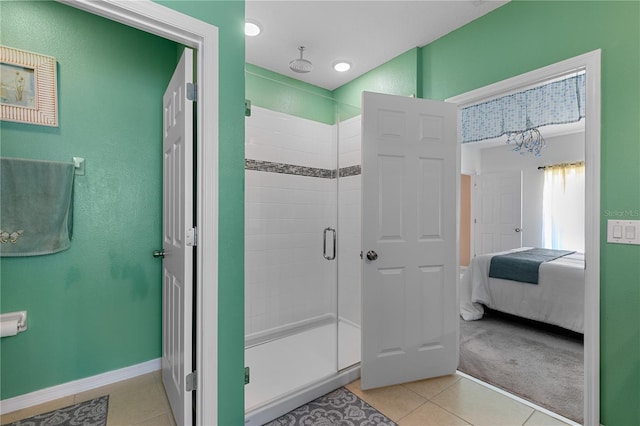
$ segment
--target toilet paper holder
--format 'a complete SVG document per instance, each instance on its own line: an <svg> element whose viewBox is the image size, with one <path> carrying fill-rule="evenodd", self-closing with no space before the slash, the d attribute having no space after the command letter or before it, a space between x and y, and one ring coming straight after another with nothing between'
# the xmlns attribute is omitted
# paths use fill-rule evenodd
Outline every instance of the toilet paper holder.
<svg viewBox="0 0 640 426"><path fill-rule="evenodd" d="M22 332L27 330L27 310L23 311L20 311L2 314L0 314L0 323L13 321L18 320L18 332Z"/></svg>

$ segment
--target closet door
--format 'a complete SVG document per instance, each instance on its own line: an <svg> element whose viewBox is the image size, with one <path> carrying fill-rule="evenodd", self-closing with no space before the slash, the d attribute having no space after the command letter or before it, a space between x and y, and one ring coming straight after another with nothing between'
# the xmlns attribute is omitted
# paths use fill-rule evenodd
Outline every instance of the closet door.
<svg viewBox="0 0 640 426"><path fill-rule="evenodd" d="M475 221L475 256L522 247L522 171L513 171L511 172L488 173L476 176L475 183L476 216Z"/></svg>

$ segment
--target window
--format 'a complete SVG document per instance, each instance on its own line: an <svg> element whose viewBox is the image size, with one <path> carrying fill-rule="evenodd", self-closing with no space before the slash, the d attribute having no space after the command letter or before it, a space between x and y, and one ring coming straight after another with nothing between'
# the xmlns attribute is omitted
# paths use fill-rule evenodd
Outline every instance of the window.
<svg viewBox="0 0 640 426"><path fill-rule="evenodd" d="M544 172L543 207L543 247L553 249L573 250L584 253L585 213L585 169L584 162L568 164L562 164L545 167Z"/></svg>

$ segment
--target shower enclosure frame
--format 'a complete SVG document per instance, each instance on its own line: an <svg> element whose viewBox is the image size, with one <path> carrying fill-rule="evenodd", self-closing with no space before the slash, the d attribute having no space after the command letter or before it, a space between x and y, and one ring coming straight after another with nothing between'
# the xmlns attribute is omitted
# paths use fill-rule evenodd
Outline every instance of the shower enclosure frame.
<svg viewBox="0 0 640 426"><path fill-rule="evenodd" d="M335 100L331 99L334 104L335 128L333 132L334 156L333 176L336 180L334 197L335 207L333 224L321 228L317 231L324 237L321 246L317 246L318 256L323 256L323 261L336 262L333 279L334 283L334 320L332 327L335 327L336 353L334 358L335 368L334 373L328 374L307 385L292 389L285 394L250 407L244 406L249 409L245 412L245 424L250 425L262 424L290 411L309 401L356 380L360 376L359 357L359 337L358 341L358 361L348 366L339 365L338 330L340 319L338 295L339 291L338 269L340 236L335 234L340 231L338 201L340 186L340 174L339 145L340 105ZM273 343L274 339L267 337L261 341L246 339L245 352L253 347L262 343ZM257 160L251 158L252 149L248 147L246 170L252 170ZM342 108L356 108L357 114L351 115L359 115L359 108L348 106ZM359 269L359 252L353 254L357 257ZM255 111L255 101L251 100ZM251 139L251 135L247 134L247 140ZM247 294L251 290L247 284ZM357 126L359 132L360 125L358 121ZM247 188L246 193L252 192ZM249 368L249 374L253 374ZM250 114L255 115L253 110ZM359 152L357 156L359 163ZM350 176L354 175L352 170ZM360 140L358 135L358 145Z"/></svg>

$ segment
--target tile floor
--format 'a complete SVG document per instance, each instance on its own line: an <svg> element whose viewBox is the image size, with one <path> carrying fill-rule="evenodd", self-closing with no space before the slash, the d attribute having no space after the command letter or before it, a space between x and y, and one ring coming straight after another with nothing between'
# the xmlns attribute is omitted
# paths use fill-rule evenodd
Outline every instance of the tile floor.
<svg viewBox="0 0 640 426"><path fill-rule="evenodd" d="M109 402L107 422L107 426L175 426L175 422L171 413L168 401L162 384L160 370L154 372L109 385L66 397L43 404L6 414L1 416L0 423L4 424L61 408L104 395L109 394Z"/></svg>
<svg viewBox="0 0 640 426"><path fill-rule="evenodd" d="M366 391L361 390L359 380L347 385L348 389L401 426L453 426L457 425L526 426L560 426L566 424L539 411L459 375L453 375ZM3 415L0 421L4 424L104 395L109 394L108 426L124 426L143 425L156 426L175 425L158 371L82 393ZM220 425L224 426L243 426L241 425Z"/></svg>
<svg viewBox="0 0 640 426"><path fill-rule="evenodd" d="M361 391L359 379L345 387L395 422L400 426L484 426L558 426L567 424L500 393L459 375L452 375L365 391Z"/></svg>

